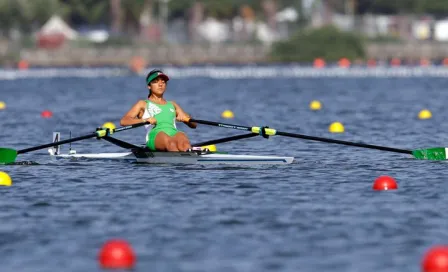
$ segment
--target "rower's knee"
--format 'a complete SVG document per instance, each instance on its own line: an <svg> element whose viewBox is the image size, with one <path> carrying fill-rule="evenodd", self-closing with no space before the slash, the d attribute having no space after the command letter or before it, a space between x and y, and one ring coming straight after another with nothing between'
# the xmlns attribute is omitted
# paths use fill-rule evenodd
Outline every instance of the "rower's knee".
<svg viewBox="0 0 448 272"><path fill-rule="evenodd" d="M179 141L177 147L178 145L178 149L181 151L185 151L190 148L191 148L191 146L189 142L190 141Z"/></svg>
<svg viewBox="0 0 448 272"><path fill-rule="evenodd" d="M179 149L178 149L176 144L175 141L171 140L173 139L168 139L166 143L166 147L168 151L179 151Z"/></svg>

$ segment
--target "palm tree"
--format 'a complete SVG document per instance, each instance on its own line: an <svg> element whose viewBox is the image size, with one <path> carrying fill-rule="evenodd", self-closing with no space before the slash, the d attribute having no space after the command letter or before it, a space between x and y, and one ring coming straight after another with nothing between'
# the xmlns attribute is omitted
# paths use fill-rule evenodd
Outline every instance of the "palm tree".
<svg viewBox="0 0 448 272"><path fill-rule="evenodd" d="M68 0L70 7L70 11L74 14L82 18L86 23L91 24L96 24L104 22L108 19L107 13L104 13L108 6L108 1L104 0Z"/></svg>
<svg viewBox="0 0 448 272"><path fill-rule="evenodd" d="M121 0L110 0L109 3L110 3L111 17L111 29L113 33L121 33L122 29L123 21L123 12Z"/></svg>

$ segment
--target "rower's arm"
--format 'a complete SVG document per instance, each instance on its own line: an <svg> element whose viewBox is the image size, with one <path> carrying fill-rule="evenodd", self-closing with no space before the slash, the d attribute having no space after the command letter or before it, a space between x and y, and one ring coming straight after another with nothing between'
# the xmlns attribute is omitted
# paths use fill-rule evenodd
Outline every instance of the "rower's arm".
<svg viewBox="0 0 448 272"><path fill-rule="evenodd" d="M172 101L173 104L176 110L176 115L177 117L181 117L182 119L191 118L176 102ZM195 129L197 127L197 123L191 122L186 122L184 121L182 122L191 128Z"/></svg>
<svg viewBox="0 0 448 272"><path fill-rule="evenodd" d="M139 117L140 112L144 109L146 105L145 101L141 100L134 104L133 106L122 118L120 121L120 125L122 126L126 126L141 123L145 121Z"/></svg>

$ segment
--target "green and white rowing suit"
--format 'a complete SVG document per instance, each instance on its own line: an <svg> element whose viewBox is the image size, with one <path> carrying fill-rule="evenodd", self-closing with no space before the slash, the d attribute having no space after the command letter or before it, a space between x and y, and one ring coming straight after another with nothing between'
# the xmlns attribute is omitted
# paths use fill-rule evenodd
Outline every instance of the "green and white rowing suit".
<svg viewBox="0 0 448 272"><path fill-rule="evenodd" d="M146 104L145 110L142 118L145 119L153 117L157 120L156 126L150 125L152 124L145 125L146 131L146 146L151 150L155 151L155 141L156 137L159 132L163 132L170 136L174 136L178 132L176 125L176 111L174 106L172 102L168 101L165 105L153 103L149 100L145 100Z"/></svg>

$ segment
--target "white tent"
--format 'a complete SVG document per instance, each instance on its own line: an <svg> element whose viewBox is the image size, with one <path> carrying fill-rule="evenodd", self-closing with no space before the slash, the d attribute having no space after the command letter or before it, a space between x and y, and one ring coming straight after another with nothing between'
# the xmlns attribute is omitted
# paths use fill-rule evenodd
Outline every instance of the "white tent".
<svg viewBox="0 0 448 272"><path fill-rule="evenodd" d="M298 16L298 12L295 9L291 8L285 8L285 9L277 13L276 13L275 17L278 22L293 22L297 20L299 15Z"/></svg>
<svg viewBox="0 0 448 272"><path fill-rule="evenodd" d="M440 41L448 41L448 20L446 19L444 20L436 21L435 25L434 26L434 36L435 40Z"/></svg>
<svg viewBox="0 0 448 272"><path fill-rule="evenodd" d="M229 31L228 26L224 23L223 23L212 17L208 17L205 21L198 25L197 30L202 37L210 42L217 43L223 42L227 39L229 35Z"/></svg>
<svg viewBox="0 0 448 272"><path fill-rule="evenodd" d="M78 35L76 31L74 30L69 26L57 15L53 15L42 27L40 31L40 34L46 35L53 34L63 34L66 38L71 39L75 39Z"/></svg>

